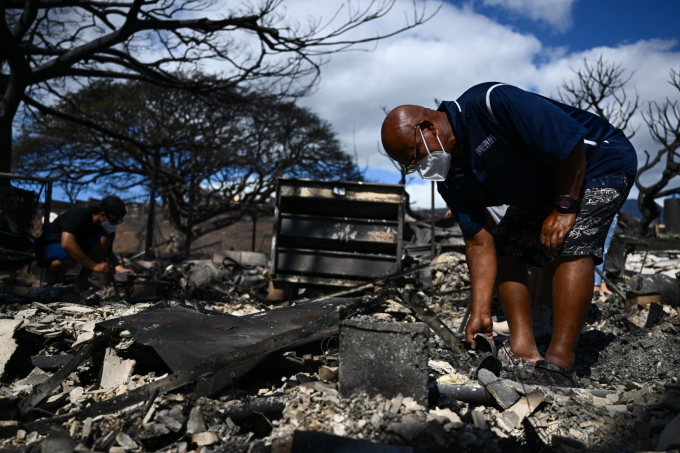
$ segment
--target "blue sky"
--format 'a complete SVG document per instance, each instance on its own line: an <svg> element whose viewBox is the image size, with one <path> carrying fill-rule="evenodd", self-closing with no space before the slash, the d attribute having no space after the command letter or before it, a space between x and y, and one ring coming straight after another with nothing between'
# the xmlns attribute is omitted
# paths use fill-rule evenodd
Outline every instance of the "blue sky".
<svg viewBox="0 0 680 453"><path fill-rule="evenodd" d="M542 42L556 47L563 46L572 51L582 51L598 46L607 46L612 47L641 40L656 39L678 39L678 21L680 17L680 2L676 0L621 1L605 0L582 0L572 3L572 14L573 26L563 32L556 31L554 27L544 22L532 20L521 14L512 12L500 6L487 6L480 2L474 3L477 10L500 23L512 27L523 33L532 33ZM470 2L447 0L450 4L463 5Z"/></svg>

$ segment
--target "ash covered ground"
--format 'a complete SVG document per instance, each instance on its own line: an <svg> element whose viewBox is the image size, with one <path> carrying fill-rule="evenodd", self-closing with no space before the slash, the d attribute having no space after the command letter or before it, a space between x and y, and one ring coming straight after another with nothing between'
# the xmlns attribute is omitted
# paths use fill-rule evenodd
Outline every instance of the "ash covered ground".
<svg viewBox="0 0 680 453"><path fill-rule="evenodd" d="M130 406L88 416L80 415L106 401L115 400L156 382L163 382L174 370L154 347L136 340L136 332L120 328L106 340L97 324L155 310L181 310L214 320L225 314L249 320L291 307L291 303L266 301L267 275L263 268L241 270L237 279L232 271L222 270L212 276L178 265L163 274L174 292L160 302L120 303L111 287L78 295L69 293L67 287L48 290L30 289L30 277L5 276L6 288L26 287L22 294L6 294L0 312L2 379L0 389L0 444L5 451L107 451L116 453L158 451L181 452L276 452L303 451L299 433L324 433L340 437L306 440L330 452L347 439L374 444L353 444L344 451L374 451L391 446L397 451L435 452L442 451L599 451L603 452L673 450L680 442L680 317L674 307L628 309L618 296L595 294L588 319L577 348L578 389L535 388L523 386L519 377L501 372L497 385L513 388L518 400L508 407L486 393L486 402L464 402L447 395L447 389L482 389L478 368L488 354L475 351L456 353L432 330L427 344L427 402L403 394L392 398L363 394L343 396L336 371L344 356L336 331L305 344L277 351L215 393L202 392L200 378L172 390L149 394ZM360 308L348 317L377 324L418 322L419 318L409 305L406 297L419 297L453 332L458 331L469 302L469 277L462 254L446 253L431 264L432 288L424 289L416 278L397 279L368 294L346 298ZM59 381L32 409L22 414L22 403L48 381ZM68 374L59 378L59 370L87 345L93 345L91 354ZM496 319L504 318L497 300L494 305ZM539 348L548 349L549 337L539 341ZM387 381L396 378L387 373L379 377ZM122 288L125 301L132 293Z"/></svg>

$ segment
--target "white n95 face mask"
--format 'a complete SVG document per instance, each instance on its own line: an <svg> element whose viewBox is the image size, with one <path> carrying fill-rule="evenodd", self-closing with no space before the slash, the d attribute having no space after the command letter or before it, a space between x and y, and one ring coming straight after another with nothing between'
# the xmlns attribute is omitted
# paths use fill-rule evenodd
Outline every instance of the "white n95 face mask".
<svg viewBox="0 0 680 453"><path fill-rule="evenodd" d="M109 221L106 221L101 224L102 227L108 235L109 234L114 233L117 229L118 225L116 223L115 225L110 223Z"/></svg>
<svg viewBox="0 0 680 453"><path fill-rule="evenodd" d="M423 180L430 181L445 181L451 165L451 155L445 151L443 146L438 136L435 135L441 147L441 151L437 150L430 151L425 140L421 127L416 126L419 130L427 151L428 155L426 158L421 159L418 163L418 172Z"/></svg>

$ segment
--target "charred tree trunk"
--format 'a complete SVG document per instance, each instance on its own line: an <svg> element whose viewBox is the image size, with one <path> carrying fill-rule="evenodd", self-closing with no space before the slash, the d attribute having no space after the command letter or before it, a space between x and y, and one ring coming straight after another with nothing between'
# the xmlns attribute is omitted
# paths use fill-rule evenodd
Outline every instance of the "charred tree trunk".
<svg viewBox="0 0 680 453"><path fill-rule="evenodd" d="M11 173L12 167L13 120L19 108L23 94L26 88L25 84L19 83L20 77L14 75L10 77L6 76L0 75L0 172ZM26 63L25 68L21 68L18 72L27 76L30 71ZM2 38L2 33L0 33L0 41ZM17 66L25 66L20 64Z"/></svg>
<svg viewBox="0 0 680 453"><path fill-rule="evenodd" d="M0 172L7 173L11 173L12 151L12 121L6 114L5 117L0 117Z"/></svg>

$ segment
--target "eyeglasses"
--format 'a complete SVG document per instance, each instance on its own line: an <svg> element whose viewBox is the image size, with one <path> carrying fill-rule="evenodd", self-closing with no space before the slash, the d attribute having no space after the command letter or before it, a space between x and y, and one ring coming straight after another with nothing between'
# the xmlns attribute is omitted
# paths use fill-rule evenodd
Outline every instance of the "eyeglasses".
<svg viewBox="0 0 680 453"><path fill-rule="evenodd" d="M112 219L107 215L104 212L104 216L108 222L112 225L119 225L123 223L124 221L124 219L123 218L117 219Z"/></svg>
<svg viewBox="0 0 680 453"><path fill-rule="evenodd" d="M417 146L417 131L420 125L416 125L414 129L414 150L413 157L410 164L405 165L405 174L411 174L416 172L418 168L419 161L421 160L416 157L418 157Z"/></svg>

